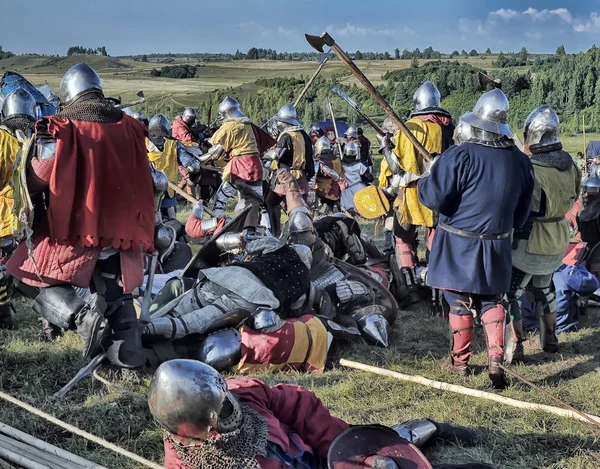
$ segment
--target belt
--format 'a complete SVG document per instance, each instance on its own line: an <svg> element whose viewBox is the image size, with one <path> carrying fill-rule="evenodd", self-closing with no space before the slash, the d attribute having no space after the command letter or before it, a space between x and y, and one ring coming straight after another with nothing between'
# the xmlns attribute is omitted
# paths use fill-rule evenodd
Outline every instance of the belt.
<svg viewBox="0 0 600 469"><path fill-rule="evenodd" d="M530 218L528 221L539 223L554 223L559 222L565 219L564 215L563 217L557 217L544 219L540 218Z"/></svg>
<svg viewBox="0 0 600 469"><path fill-rule="evenodd" d="M510 235L510 233L495 234L484 234L466 231L454 228L439 221L438 223L438 227L446 231L460 236L474 239L485 240L500 240L508 238Z"/></svg>

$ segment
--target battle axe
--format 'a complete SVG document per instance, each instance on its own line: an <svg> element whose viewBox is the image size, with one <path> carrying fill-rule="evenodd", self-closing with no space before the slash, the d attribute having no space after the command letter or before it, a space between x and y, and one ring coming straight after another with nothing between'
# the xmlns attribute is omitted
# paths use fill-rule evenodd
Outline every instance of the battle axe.
<svg viewBox="0 0 600 469"><path fill-rule="evenodd" d="M344 51L339 47L331 36L326 31L320 36L316 36L305 34L308 43L317 51L322 52L325 45L329 46L335 52L338 57L362 84L372 96L383 108L393 121L411 142L421 156L427 160L432 161L431 156L423 146L410 131L404 123L385 99Z"/></svg>

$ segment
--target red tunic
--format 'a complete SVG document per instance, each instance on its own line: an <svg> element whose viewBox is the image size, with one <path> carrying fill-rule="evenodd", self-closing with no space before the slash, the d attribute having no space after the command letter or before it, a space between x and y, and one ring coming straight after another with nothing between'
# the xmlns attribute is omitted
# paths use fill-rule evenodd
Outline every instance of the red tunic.
<svg viewBox="0 0 600 469"><path fill-rule="evenodd" d="M197 140L186 123L183 120L181 116L177 116L173 122L172 129L172 137L184 143L197 142Z"/></svg>
<svg viewBox="0 0 600 469"><path fill-rule="evenodd" d="M143 278L143 250L152 250L154 230L154 206L152 182L145 144L146 130L142 124L125 115L118 123L96 123L53 117L47 120L49 134L57 140L55 157L43 160L33 158L28 176L29 188L32 193L49 190L48 211L34 223L33 260L29 258L26 243L21 243L6 267L12 275L29 285L43 287L66 283L81 287L89 287L94 267L104 245L119 249L121 256L122 279L126 293L141 285Z"/></svg>
<svg viewBox="0 0 600 469"><path fill-rule="evenodd" d="M239 399L241 403L252 408L262 415L267 420L269 431L269 442L277 444L283 451L293 456L299 453L296 447L290 440L289 436L292 431L294 440L305 451L311 452L318 457L325 458L332 441L343 431L350 426L340 419L333 417L328 410L315 395L299 386L282 384L271 387L259 380L251 378L232 378L226 380L230 391ZM165 453L164 468L169 469L192 469L180 461L175 450L169 443L165 441ZM274 460L258 456L257 460L263 469L281 469L285 467L279 460Z"/></svg>

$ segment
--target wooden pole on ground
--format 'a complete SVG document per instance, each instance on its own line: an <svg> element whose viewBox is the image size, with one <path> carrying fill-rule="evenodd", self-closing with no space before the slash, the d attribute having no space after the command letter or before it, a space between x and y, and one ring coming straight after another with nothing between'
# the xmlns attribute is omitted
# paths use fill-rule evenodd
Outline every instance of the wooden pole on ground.
<svg viewBox="0 0 600 469"><path fill-rule="evenodd" d="M101 438L91 434L79 428L67 423L20 400L10 395L0 391L0 398L13 404L66 430L71 433L84 438L94 443L121 455L152 469L165 469L162 465L155 463L122 448Z"/></svg>
<svg viewBox="0 0 600 469"><path fill-rule="evenodd" d="M340 365L346 367L394 378L398 380L410 382L441 390L479 398L496 402L517 408L542 411L559 416L574 419L588 423L595 422L595 425L600 426L600 417L588 414L581 415L581 413L546 405L527 402L502 396L492 393L473 389L461 386L433 380L424 377L405 374L386 369L344 359L340 359Z"/></svg>

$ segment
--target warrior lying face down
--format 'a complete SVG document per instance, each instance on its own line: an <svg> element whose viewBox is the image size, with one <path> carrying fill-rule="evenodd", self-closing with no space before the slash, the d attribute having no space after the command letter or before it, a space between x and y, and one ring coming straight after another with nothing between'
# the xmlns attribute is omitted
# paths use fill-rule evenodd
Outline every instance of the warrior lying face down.
<svg viewBox="0 0 600 469"><path fill-rule="evenodd" d="M164 430L165 468L170 469L230 468L277 469L286 467L310 469L327 466L333 469L360 468L381 468L398 469L408 467L419 469L494 469L490 465L480 464L432 466L418 448L439 439L458 441L464 444L473 444L476 436L470 429L425 419L409 421L391 428L378 425L353 426L331 415L329 411L315 395L299 386L282 384L270 387L260 380L249 378L232 378L225 380L211 366L192 360L173 360L160 365L152 379L148 399L150 411Z"/></svg>

